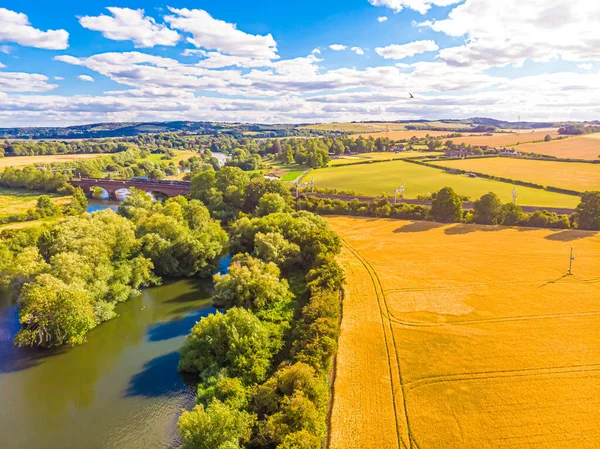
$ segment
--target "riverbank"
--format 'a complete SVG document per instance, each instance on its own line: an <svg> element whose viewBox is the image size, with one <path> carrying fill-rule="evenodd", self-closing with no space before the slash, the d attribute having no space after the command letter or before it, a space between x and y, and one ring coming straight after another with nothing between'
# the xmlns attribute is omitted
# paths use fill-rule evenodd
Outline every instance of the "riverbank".
<svg viewBox="0 0 600 449"><path fill-rule="evenodd" d="M14 347L12 341L19 327L17 306L5 294L0 296L0 410L0 435L4 449L38 448L53 449L123 449L168 448L177 446L176 422L182 408L191 408L194 404L195 388L187 385L177 371L180 348L185 336L200 318L214 312L210 300L210 281L182 280L146 290L137 297L117 306L118 317L90 331L85 345L48 351Z"/></svg>

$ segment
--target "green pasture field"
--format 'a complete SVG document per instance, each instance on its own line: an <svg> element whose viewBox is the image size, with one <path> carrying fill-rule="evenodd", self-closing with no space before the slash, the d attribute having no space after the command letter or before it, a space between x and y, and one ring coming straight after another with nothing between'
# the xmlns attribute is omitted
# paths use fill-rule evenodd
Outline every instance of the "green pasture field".
<svg viewBox="0 0 600 449"><path fill-rule="evenodd" d="M61 205L67 204L71 200L71 196L66 196L53 193L49 193L26 190L11 189L0 187L0 219L5 217L23 213L32 208L35 208L37 200L41 195L47 195L52 198L54 203Z"/></svg>
<svg viewBox="0 0 600 449"><path fill-rule="evenodd" d="M386 152L382 152L366 153L354 155L345 155L339 158L332 159L329 165L333 166L372 161L388 161L398 159L431 156L435 156L443 154L443 153L438 152L405 151L400 153Z"/></svg>
<svg viewBox="0 0 600 449"><path fill-rule="evenodd" d="M405 194L407 199L414 199L418 196L433 193L447 186L454 188L459 195L466 196L474 200L489 192L494 192L505 202L512 201L512 192L514 186L508 183L480 178L471 178L465 175L453 175L438 169L401 161L333 167L311 171L307 176L314 177L317 188L325 188L355 191L361 194L375 196L383 193L392 194L395 187L400 187L404 181L406 187ZM522 205L574 208L580 203L579 197L575 196L555 193L539 189L516 186L518 195L518 203Z"/></svg>

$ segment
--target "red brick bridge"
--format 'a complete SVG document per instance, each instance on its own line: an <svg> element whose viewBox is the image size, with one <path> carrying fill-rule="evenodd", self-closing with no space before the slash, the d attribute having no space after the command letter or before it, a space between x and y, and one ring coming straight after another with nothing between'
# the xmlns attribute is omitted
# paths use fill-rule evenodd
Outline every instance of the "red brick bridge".
<svg viewBox="0 0 600 449"><path fill-rule="evenodd" d="M69 181L73 186L82 188L86 195L91 196L94 187L99 187L105 190L111 199L116 198L116 191L123 189L129 189L133 188L155 194L161 194L169 198L181 195L186 195L190 193L191 187L190 182L184 181L158 180L142 180L138 179L126 180L117 180L102 178L74 178Z"/></svg>

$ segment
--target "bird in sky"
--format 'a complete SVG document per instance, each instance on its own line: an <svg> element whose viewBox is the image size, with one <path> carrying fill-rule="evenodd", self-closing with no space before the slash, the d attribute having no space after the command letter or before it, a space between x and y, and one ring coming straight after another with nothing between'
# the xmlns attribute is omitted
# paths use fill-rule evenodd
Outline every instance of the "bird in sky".
<svg viewBox="0 0 600 449"><path fill-rule="evenodd" d="M409 93L411 99L415 98L412 93Z"/></svg>

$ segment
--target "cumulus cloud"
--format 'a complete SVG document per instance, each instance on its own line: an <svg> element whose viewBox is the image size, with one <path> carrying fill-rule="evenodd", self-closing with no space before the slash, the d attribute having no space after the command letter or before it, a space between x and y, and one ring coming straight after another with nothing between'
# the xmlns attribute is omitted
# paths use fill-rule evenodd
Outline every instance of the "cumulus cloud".
<svg viewBox="0 0 600 449"><path fill-rule="evenodd" d="M237 25L213 18L207 11L196 9L182 9L168 8L173 15L166 16L164 20L174 28L193 35L187 40L198 48L209 50L216 50L222 53L242 57L264 59L277 59L277 44L271 34L265 36L250 34L237 29Z"/></svg>
<svg viewBox="0 0 600 449"><path fill-rule="evenodd" d="M49 84L48 79L45 75L14 72L0 72L0 92L42 92L54 89L59 86L53 84Z"/></svg>
<svg viewBox="0 0 600 449"><path fill-rule="evenodd" d="M23 46L55 50L62 50L68 48L68 41L69 33L64 30L52 30L44 31L34 28L30 23L27 15L13 11L4 8L0 8L0 42L13 42Z"/></svg>
<svg viewBox="0 0 600 449"><path fill-rule="evenodd" d="M7 66L5 65L4 64L0 62L0 68L4 68Z"/></svg>
<svg viewBox="0 0 600 449"><path fill-rule="evenodd" d="M365 54L364 50L360 47L352 47L351 50L352 51L356 53L358 55L363 55Z"/></svg>
<svg viewBox="0 0 600 449"><path fill-rule="evenodd" d="M321 54L321 50L318 48L316 48L312 50L312 54Z"/></svg>
<svg viewBox="0 0 600 449"><path fill-rule="evenodd" d="M368 0L371 5L378 6L385 6L397 13L401 11L405 8L414 10L424 14L430 10L432 6L447 6L461 2L463 0Z"/></svg>
<svg viewBox="0 0 600 449"><path fill-rule="evenodd" d="M54 76L53 79L57 81L61 81L64 80L64 77L60 76Z"/></svg>
<svg viewBox="0 0 600 449"><path fill-rule="evenodd" d="M339 44L333 44L329 46L330 49L334 51L341 51L346 50L347 46Z"/></svg>
<svg viewBox="0 0 600 449"><path fill-rule="evenodd" d="M2 45L1 47L0 45L0 52L4 53L5 54L10 54L12 51L14 49L10 46L6 45Z"/></svg>
<svg viewBox="0 0 600 449"><path fill-rule="evenodd" d="M519 0L507 0L500 2L489 0L467 0L451 11L446 19L434 21L426 21L418 25L455 37L466 37L466 43L462 46L447 48L441 51L439 57L451 65L464 66L503 66L509 64L521 65L528 59L539 62L544 62L556 58L572 61L591 61L600 60L600 37L597 31L600 27L600 3L586 0L530 0L526 2Z"/></svg>
<svg viewBox="0 0 600 449"><path fill-rule="evenodd" d="M153 47L157 45L172 46L176 45L180 38L179 34L175 31L170 29L163 24L157 24L155 19L144 15L144 10L140 9L136 10L127 8L107 7L108 11L112 14L112 17L103 14L98 16L84 16L79 18L79 23L85 28L96 31L102 32L103 36L109 39L119 41L132 41L136 47L147 48Z"/></svg>
<svg viewBox="0 0 600 449"><path fill-rule="evenodd" d="M400 45L395 44L384 47L379 47L375 49L376 53L386 59L394 59L398 60L414 56L414 55L437 50L439 49L438 45L432 40L422 40Z"/></svg>
<svg viewBox="0 0 600 449"><path fill-rule="evenodd" d="M381 16L377 18L377 21L380 23L386 22L388 19L388 17L386 16Z"/></svg>
<svg viewBox="0 0 600 449"><path fill-rule="evenodd" d="M590 63L582 63L584 64L579 64L578 67L579 68L583 70L591 70L593 69L593 65Z"/></svg>
<svg viewBox="0 0 600 449"><path fill-rule="evenodd" d="M88 75L80 75L79 74L78 79L85 82L94 82L94 78Z"/></svg>

